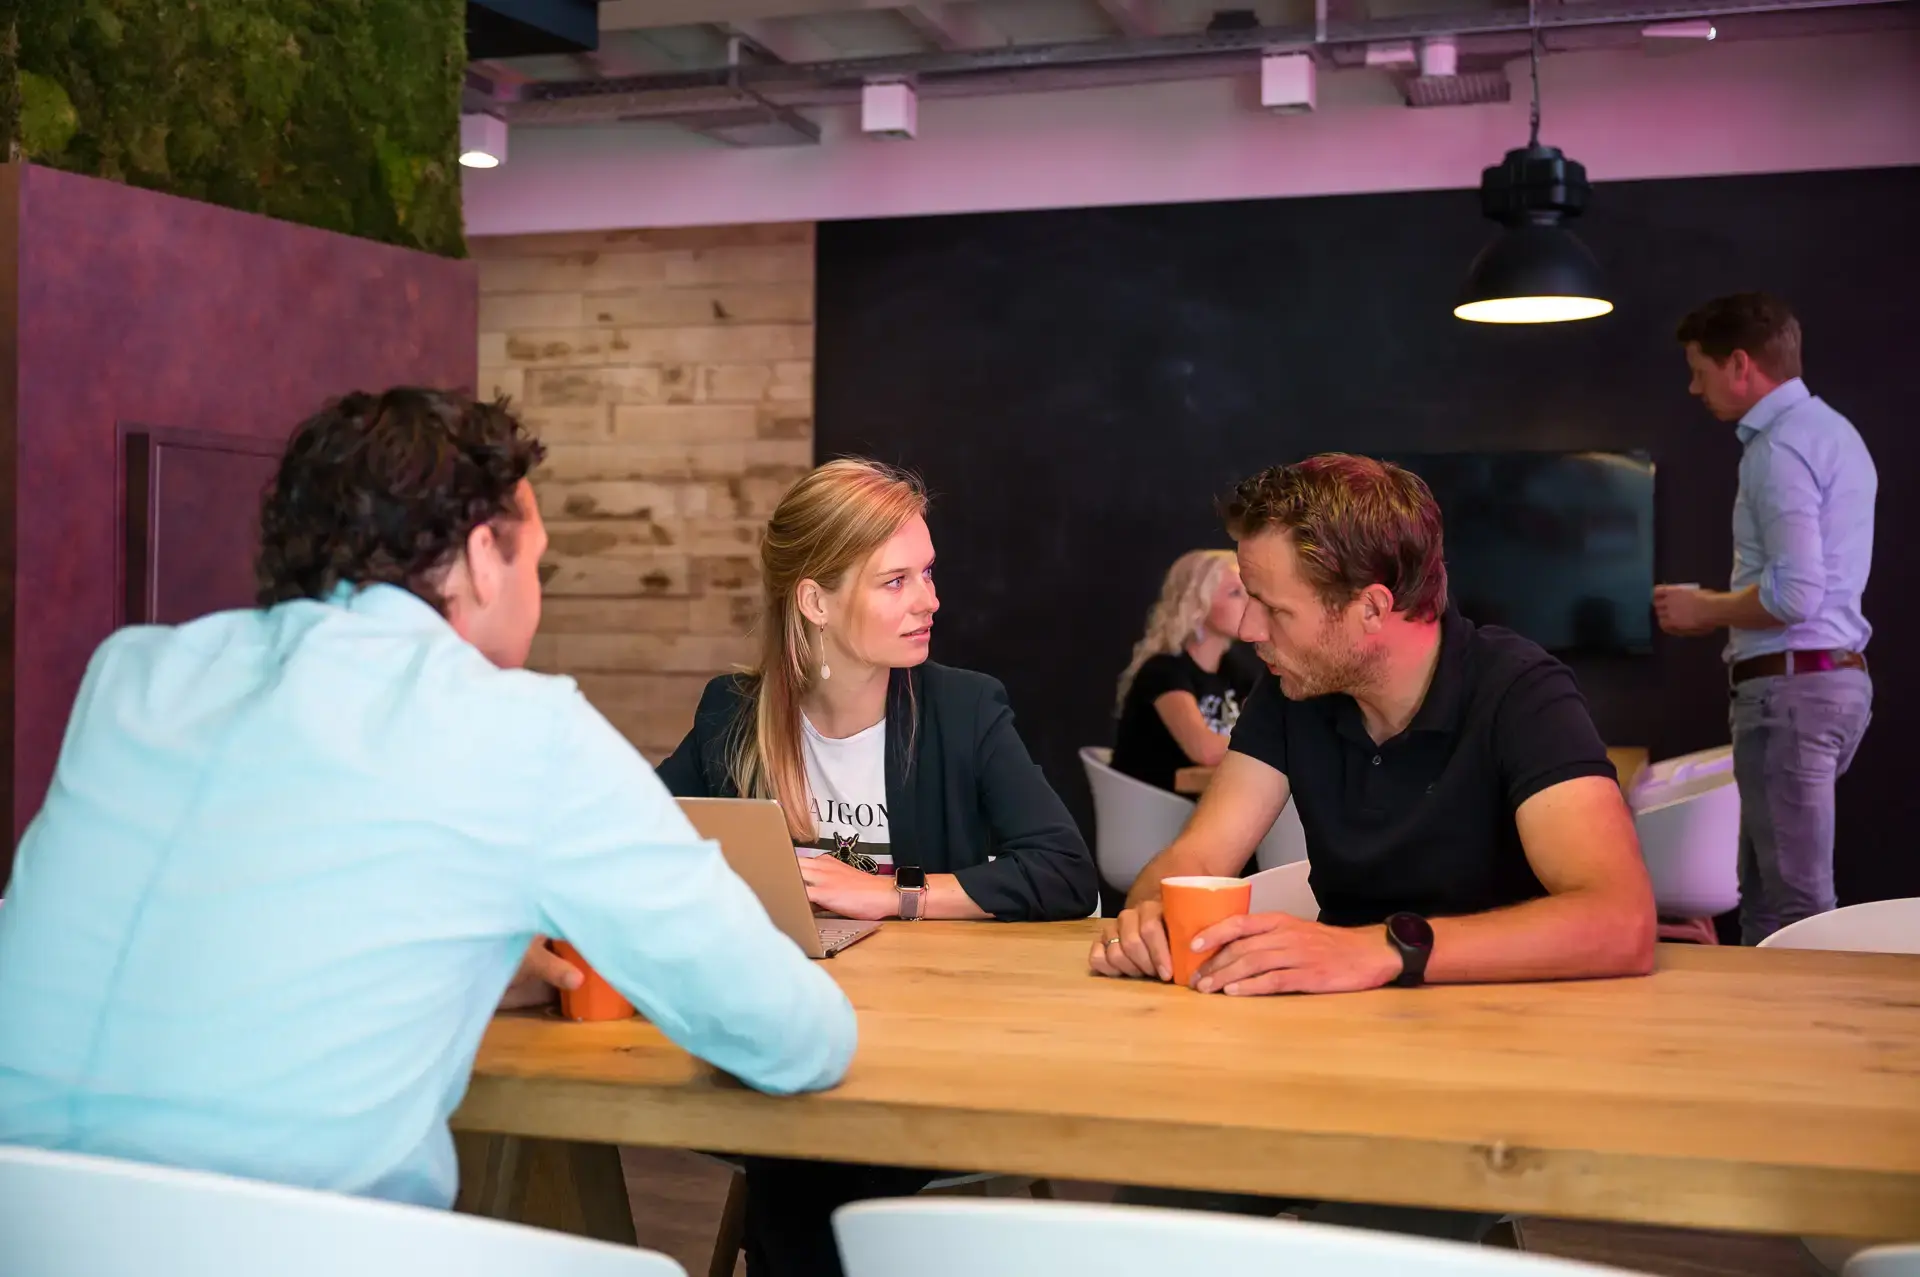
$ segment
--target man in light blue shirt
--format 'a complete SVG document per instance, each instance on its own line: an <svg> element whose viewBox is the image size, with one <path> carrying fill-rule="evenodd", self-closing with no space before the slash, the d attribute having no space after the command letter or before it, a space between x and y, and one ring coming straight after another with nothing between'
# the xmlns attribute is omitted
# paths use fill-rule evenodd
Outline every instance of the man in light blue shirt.
<svg viewBox="0 0 1920 1277"><path fill-rule="evenodd" d="M1836 779L1847 770L1871 717L1872 687L1864 653L1872 632L1861 608L1871 564L1877 473L1867 448L1852 424L1809 391L1801 379L1801 326L1783 302L1763 294L1741 294L1712 301L1687 317L1677 330L1692 373L1691 389L1721 421L1734 422L1743 448L1733 523L1734 567L1727 593L1664 585L1655 590L1655 607L1664 631L1693 636L1727 628L1735 776L1742 805L1740 861L1743 941L1752 945L1789 923L1836 907L1832 867Z"/></svg>
<svg viewBox="0 0 1920 1277"><path fill-rule="evenodd" d="M49 797L24 837L0 921L0 1141L88 1152L445 1207L458 1178L447 1121L463 1095L480 1036L537 934L562 935L672 1040L753 1086L781 1094L836 1084L855 1049L855 1016L836 984L781 933L711 842L700 840L648 765L566 679L522 671L540 613L539 562L547 540L527 477L543 451L504 408L429 390L350 395L298 429L262 509L261 610L218 614L182 626L123 629L98 649L77 698Z"/></svg>

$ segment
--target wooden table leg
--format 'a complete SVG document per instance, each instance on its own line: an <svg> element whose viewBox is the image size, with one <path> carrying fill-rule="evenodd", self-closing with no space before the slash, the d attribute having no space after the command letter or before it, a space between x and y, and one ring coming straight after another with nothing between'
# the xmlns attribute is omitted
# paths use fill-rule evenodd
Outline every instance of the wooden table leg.
<svg viewBox="0 0 1920 1277"><path fill-rule="evenodd" d="M455 1207L459 1211L629 1245L638 1244L617 1146L456 1131L455 1139L460 1168L460 1191Z"/></svg>

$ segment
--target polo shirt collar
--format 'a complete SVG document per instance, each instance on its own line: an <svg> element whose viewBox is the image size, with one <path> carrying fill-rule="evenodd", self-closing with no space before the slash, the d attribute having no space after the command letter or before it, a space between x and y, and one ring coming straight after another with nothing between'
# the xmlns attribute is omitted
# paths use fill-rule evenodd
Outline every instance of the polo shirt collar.
<svg viewBox="0 0 1920 1277"><path fill-rule="evenodd" d="M1811 398L1811 393L1801 378L1796 377L1782 383L1757 402L1737 423L1736 432L1743 443L1748 441L1771 426L1790 409Z"/></svg>
<svg viewBox="0 0 1920 1277"><path fill-rule="evenodd" d="M1451 734L1458 730L1464 712L1467 656L1475 626L1450 604L1440 620L1440 649L1434 673L1426 694L1405 732ZM1331 700L1335 727L1340 734L1370 749L1375 747L1356 700L1351 695L1339 694L1326 699Z"/></svg>
<svg viewBox="0 0 1920 1277"><path fill-rule="evenodd" d="M1475 626L1450 604L1442 617L1439 655L1429 688L1408 729L1412 731L1451 733L1458 729L1464 709L1467 653Z"/></svg>

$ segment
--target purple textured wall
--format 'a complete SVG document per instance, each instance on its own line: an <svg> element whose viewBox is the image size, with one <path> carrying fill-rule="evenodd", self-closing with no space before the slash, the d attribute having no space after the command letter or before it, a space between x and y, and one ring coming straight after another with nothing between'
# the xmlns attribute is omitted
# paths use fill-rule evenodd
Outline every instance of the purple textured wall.
<svg viewBox="0 0 1920 1277"><path fill-rule="evenodd" d="M473 265L38 167L9 165L0 198L13 186L18 275L10 310L17 350L17 389L0 422L15 463L12 666L12 821L16 839L44 797L74 695L92 651L114 626L117 582L118 428L121 423L277 439L330 398L355 389L406 383L471 388L477 379L477 287Z"/></svg>

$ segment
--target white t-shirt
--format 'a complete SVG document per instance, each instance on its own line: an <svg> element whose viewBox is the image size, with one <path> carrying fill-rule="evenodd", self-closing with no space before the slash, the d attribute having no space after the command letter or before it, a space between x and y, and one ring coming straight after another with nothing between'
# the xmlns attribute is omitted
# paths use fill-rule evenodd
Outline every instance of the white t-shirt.
<svg viewBox="0 0 1920 1277"><path fill-rule="evenodd" d="M891 873L890 836L886 786L886 720L841 740L823 736L803 717L803 756L817 838L815 848L801 848L803 854L818 854L849 846L858 855L872 858L876 871Z"/></svg>

